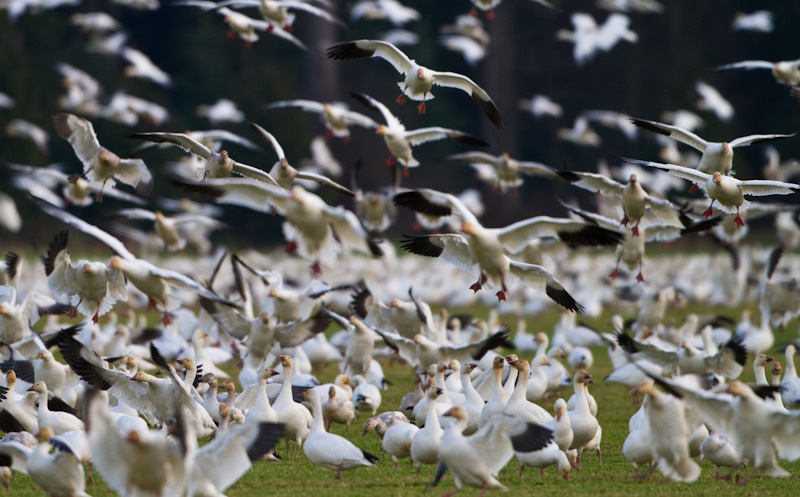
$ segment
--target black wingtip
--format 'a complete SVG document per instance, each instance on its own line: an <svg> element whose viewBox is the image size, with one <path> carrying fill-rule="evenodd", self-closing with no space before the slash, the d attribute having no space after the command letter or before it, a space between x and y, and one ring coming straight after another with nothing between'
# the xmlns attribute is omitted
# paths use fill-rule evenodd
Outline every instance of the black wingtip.
<svg viewBox="0 0 800 497"><path fill-rule="evenodd" d="M554 301L569 311L579 314L584 314L585 308L579 303L562 287L547 285L545 290L547 295Z"/></svg>
<svg viewBox="0 0 800 497"><path fill-rule="evenodd" d="M655 123L645 120L634 118L630 118L630 121L636 126L649 131L667 136L671 136L671 132L667 129L663 128Z"/></svg>
<svg viewBox="0 0 800 497"><path fill-rule="evenodd" d="M67 248L69 230L65 229L57 233L49 245L47 253L42 259L45 266L46 275L50 276L54 269L55 260L59 252Z"/></svg>
<svg viewBox="0 0 800 497"><path fill-rule="evenodd" d="M768 280L771 278L780 261L783 254L783 246L778 246L771 251L768 258L767 271L766 275Z"/></svg>
<svg viewBox="0 0 800 497"><path fill-rule="evenodd" d="M504 129L504 124L502 118L495 104L491 99L487 100L481 98L473 92L472 97L474 101L481 109L490 121L499 129Z"/></svg>
<svg viewBox="0 0 800 497"><path fill-rule="evenodd" d="M639 351L636 345L634 340L628 335L624 333L618 333L614 335L616 336L617 344L625 350L627 354L633 354Z"/></svg>
<svg viewBox="0 0 800 497"><path fill-rule="evenodd" d="M350 304L350 307L355 314L361 319L365 319L368 313L366 306L366 299L372 296L365 283L361 280L356 290L351 296L352 300Z"/></svg>
<svg viewBox="0 0 800 497"><path fill-rule="evenodd" d="M20 256L13 252L7 252L5 256L5 260L6 268L5 270L9 280L13 280L16 276L21 262Z"/></svg>
<svg viewBox="0 0 800 497"><path fill-rule="evenodd" d="M379 462L379 458L372 454L367 452L362 449L361 451L364 457L365 458L370 462L374 464L378 462Z"/></svg>
<svg viewBox="0 0 800 497"><path fill-rule="evenodd" d="M617 245L624 242L625 236L619 232L595 225L588 224L578 230L574 231L565 230L558 233L559 238L571 248L582 246L608 246Z"/></svg>
<svg viewBox="0 0 800 497"><path fill-rule="evenodd" d="M401 248L411 253L418 255L430 257L439 257L443 251L443 247L438 246L430 242L428 236L415 237L407 235L401 235L404 237L400 241Z"/></svg>
<svg viewBox="0 0 800 497"><path fill-rule="evenodd" d="M724 347L730 349L734 354L734 358L737 364L744 366L746 362L747 358L747 350L745 346L741 337L735 336L726 343Z"/></svg>
<svg viewBox="0 0 800 497"><path fill-rule="evenodd" d="M343 42L327 48L325 53L328 58L335 60L354 60L368 58L374 56L374 51L363 49L357 46L356 42Z"/></svg>
<svg viewBox="0 0 800 497"><path fill-rule="evenodd" d="M398 193L393 198L394 204L401 207L405 207L415 212L426 215L440 217L452 215L453 211L451 206L446 204L442 204L430 201L423 193L414 190Z"/></svg>

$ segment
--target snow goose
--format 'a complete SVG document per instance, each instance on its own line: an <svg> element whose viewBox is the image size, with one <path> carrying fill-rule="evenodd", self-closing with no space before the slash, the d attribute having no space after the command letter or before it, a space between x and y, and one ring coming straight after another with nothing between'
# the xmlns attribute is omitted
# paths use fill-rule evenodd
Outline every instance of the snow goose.
<svg viewBox="0 0 800 497"><path fill-rule="evenodd" d="M560 449L565 452L569 450L574 436L572 430L568 413L568 408L567 404L564 400L559 398L555 402L554 407L555 417L543 423L542 426L549 429L553 432L553 439Z"/></svg>
<svg viewBox="0 0 800 497"><path fill-rule="evenodd" d="M514 452L520 464L520 470L519 475L521 479L524 467L540 468L540 475L544 478L544 469L552 465L556 465L557 472L562 475L565 480L569 480L569 473L574 464L568 456L552 438L542 447L536 450L525 452Z"/></svg>
<svg viewBox="0 0 800 497"><path fill-rule="evenodd" d="M210 315L220 328L233 337L239 340L247 340L248 348L248 356L254 356L247 362L260 363L276 345L285 348L295 347L327 329L331 322L329 315L321 312L310 318L283 324L278 324L269 313L264 312L254 317L249 317L244 309L224 305L212 299L200 297L200 306Z"/></svg>
<svg viewBox="0 0 800 497"><path fill-rule="evenodd" d="M150 58L142 52L136 49L125 47L121 52L122 57L130 64L123 69L123 73L126 77L148 79L163 87L170 87L172 83L171 77L165 72L154 64Z"/></svg>
<svg viewBox="0 0 800 497"><path fill-rule="evenodd" d="M737 451L726 434L720 430L711 430L708 437L702 442L700 448L704 458L713 464L715 468L715 476L717 480L724 479L730 479L734 471L740 466L741 462L738 458ZM721 477L719 467L729 467L733 468L732 472Z"/></svg>
<svg viewBox="0 0 800 497"><path fill-rule="evenodd" d="M417 334L412 341L399 335L374 329L374 331L383 338L385 343L394 350L403 358L413 366L427 367L431 365L436 365L441 362L448 363L456 359L461 363L473 360L479 361L490 351L503 344L508 339L508 330L502 327L500 330L478 341L458 346L441 344L421 334Z"/></svg>
<svg viewBox="0 0 800 497"><path fill-rule="evenodd" d="M377 100L365 94L351 93L352 96L368 107L380 112L386 124L377 126L376 133L383 136L387 147L391 155L387 162L391 165L398 161L404 168L404 175L408 175L408 168L417 167L421 164L413 157L412 147L426 142L448 138L460 144L471 146L489 146L486 142L464 132L452 129L439 127L429 127L407 130L397 117L383 104Z"/></svg>
<svg viewBox="0 0 800 497"><path fill-rule="evenodd" d="M422 464L435 464L438 460L438 449L443 430L440 424L439 417L436 407L437 398L445 391L434 385L429 385L426 395L428 402L428 408L424 426L414 434L410 448L410 457L416 466L417 471L419 475Z"/></svg>
<svg viewBox="0 0 800 497"><path fill-rule="evenodd" d="M197 182L181 179L180 182L187 185L193 190L214 199L217 203L237 205L261 212L270 212L274 209L288 217L284 230L290 242L287 248L292 253L296 251L301 256L314 260L311 268L315 276L321 273L321 262L332 261L342 249L354 249L376 257L382 256L383 252L361 225L356 215L342 206L334 207L327 204L322 198L298 185L293 186L290 192L278 186L247 178L239 179L207 179L202 182Z"/></svg>
<svg viewBox="0 0 800 497"><path fill-rule="evenodd" d="M729 142L710 142L703 139L694 133L680 127L636 118L630 120L636 125L646 130L672 138L690 146L703 153L696 170L710 175L716 172L727 175L731 172L734 153L733 148L747 146L752 144L775 140L794 136L794 134L778 134L750 135L737 138ZM690 189L690 193L694 193L697 189L696 185Z"/></svg>
<svg viewBox="0 0 800 497"><path fill-rule="evenodd" d="M471 269L478 265L480 272L479 280L469 288L476 292L488 281L492 286L500 286L497 296L499 300L505 300L505 281L509 274L515 275L524 285L544 289L548 296L556 302L571 311L582 312L582 308L547 270L540 266L512 261L504 251L519 252L531 239L546 236L554 236L573 246L587 245L592 246L615 245L624 238L617 232L570 220L541 216L523 220L503 228L485 228L463 203L453 195L428 189L406 191L395 196L394 203L424 214L442 216L454 214L462 221L461 234L431 235L420 237L405 237L402 242L403 249L418 255L442 258L459 268Z"/></svg>
<svg viewBox="0 0 800 497"><path fill-rule="evenodd" d="M208 179L213 178L229 178L233 173L277 186L277 181L265 171L236 161L230 157L226 150L214 151L190 135L182 133L158 132L130 134L131 138L158 143L169 143L177 146L187 152L202 158L205 162L202 178Z"/></svg>
<svg viewBox="0 0 800 497"><path fill-rule="evenodd" d="M349 379L356 386L353 390L353 401L358 415L362 411L370 411L372 416L374 416L381 403L382 398L379 388L374 385L369 383L362 375L355 375Z"/></svg>
<svg viewBox="0 0 800 497"><path fill-rule="evenodd" d="M474 387L470 375L477 365L473 363L465 363L461 365L460 373L462 383L464 386L465 400L459 405L466 410L468 417L468 422L464 432L465 435L470 435L478 430L479 426L479 422L485 403L479 392Z"/></svg>
<svg viewBox="0 0 800 497"><path fill-rule="evenodd" d="M796 352L796 347L792 344L788 344L785 350L785 358L786 368L784 376L780 383L782 398L785 406L794 408L800 406L800 386L794 361L794 356Z"/></svg>
<svg viewBox="0 0 800 497"><path fill-rule="evenodd" d="M618 344L636 358L644 358L654 362L661 366L680 371L681 374L704 374L713 371L727 378L735 378L740 375L746 360L747 351L739 338L735 337L719 349L716 355L708 356L685 340L677 351L668 351L649 344L637 341L625 334L620 333L616 335Z"/></svg>
<svg viewBox="0 0 800 497"><path fill-rule="evenodd" d="M152 223L155 233L161 241L165 250L172 252L182 251L187 246L187 239L193 235L208 238L214 230L227 226L214 218L200 214L180 214L173 216L168 216L160 211L152 211L140 208L130 208L117 211L115 215L131 220L144 220Z"/></svg>
<svg viewBox="0 0 800 497"><path fill-rule="evenodd" d="M774 358L765 354L761 353L754 358L753 363L754 377L757 385L761 386L765 386L770 384L766 376L766 365L773 362Z"/></svg>
<svg viewBox="0 0 800 497"><path fill-rule="evenodd" d="M352 469L363 466L373 466L378 458L360 449L343 437L325 432L322 408L318 393L311 388L304 393L304 399L311 404L313 413L313 423L303 446L303 451L312 463L334 471L336 479L340 479L340 471Z"/></svg>
<svg viewBox="0 0 800 497"><path fill-rule="evenodd" d="M732 380L721 393L708 392L678 383L662 377L654 377L656 382L683 397L684 401L692 406L711 428L723 430L733 442L739 461L750 461L753 465L752 472L737 483L746 484L758 471L772 477L787 477L791 474L778 465L775 456L776 449L780 458L792 461L800 458L800 442L798 438L800 418L797 413L775 409L773 405L766 403L759 395L770 395L773 387L760 387L755 390L739 380Z"/></svg>
<svg viewBox="0 0 800 497"><path fill-rule="evenodd" d="M530 367L528 361L518 358L514 355L509 355L506 359L511 366L519 371L519 378L511 396L506 404L503 412L508 415L520 418L533 423L541 424L554 418L543 408L526 399L527 385L530 374Z"/></svg>
<svg viewBox="0 0 800 497"><path fill-rule="evenodd" d="M397 98L397 103L403 103L407 96L414 100L423 100L417 107L419 113L425 113L425 101L434 97L430 93L433 85L456 88L468 93L493 124L499 128L503 127L502 119L498 110L494 103L487 93L468 77L457 73L435 71L418 64L395 46L384 41L363 39L338 44L328 48L325 54L330 58L336 60L349 60L373 57L380 57L388 61L399 72L405 76L405 81L399 84L402 91L401 95Z"/></svg>
<svg viewBox="0 0 800 497"><path fill-rule="evenodd" d="M299 454L300 448L304 439L308 436L313 420L312 416L308 409L301 404L295 401L293 397L291 383L293 370L292 365L292 358L287 355L281 355L280 360L284 373L284 379L283 386L277 398L272 405L273 409L277 414L279 422L285 425L284 431L282 436L286 442L287 458L289 455L289 444L290 440L295 441L296 445L295 459Z"/></svg>
<svg viewBox="0 0 800 497"><path fill-rule="evenodd" d="M401 422L393 425L386 429L382 438L382 451L391 456L396 470L398 469L398 459L410 457L411 445L416 434L420 430L417 426L411 423L405 423Z"/></svg>
<svg viewBox="0 0 800 497"><path fill-rule="evenodd" d="M349 426L351 422L355 417L355 407L352 401L337 397L337 392L336 387L332 385L329 389L328 394L328 398L322 407L327 430L333 422L346 425L346 431L349 431Z"/></svg>
<svg viewBox="0 0 800 497"><path fill-rule="evenodd" d="M414 374L415 391L405 394L402 399L398 410L401 412L405 412L413 409L416 404L426 395L422 387L422 381L419 374Z"/></svg>
<svg viewBox="0 0 800 497"><path fill-rule="evenodd" d="M396 27L400 26L419 19L421 15L417 10L406 6L396 0L359 0L355 2L350 10L350 16L351 20L358 20L362 19L371 20L387 20Z"/></svg>
<svg viewBox="0 0 800 497"><path fill-rule="evenodd" d="M578 453L577 458L577 463L580 464L580 458L581 454L585 449L594 439L599 428L599 424L596 418L592 415L586 393L586 385L595 382L587 372L581 370L575 373L573 380L576 399L575 409L568 411L568 414L573 432L573 439L570 449L576 449Z"/></svg>
<svg viewBox="0 0 800 497"><path fill-rule="evenodd" d="M697 109L708 110L714 113L721 121L726 122L730 121L733 117L735 113L734 108L730 102L724 98L716 88L702 81L696 81L695 88L700 97L696 104Z"/></svg>
<svg viewBox="0 0 800 497"><path fill-rule="evenodd" d="M96 325L100 315L107 313L117 301L127 301L127 295L125 281L121 271L107 266L101 262L92 262L82 259L74 266L70 259L70 253L67 247L68 239L68 230L63 230L57 234L51 242L44 260L46 273L48 277L48 286L55 293L68 295L74 307L67 316L75 319L78 311L87 316L92 316L92 320Z"/></svg>
<svg viewBox="0 0 800 497"><path fill-rule="evenodd" d="M251 122L249 124L250 128L257 132L264 141L270 144L278 156L278 160L270 170L270 174L280 186L289 190L296 180L301 180L312 181L346 195L352 197L356 197L355 193L326 176L312 172L306 171L299 171L290 165L282 148L275 137L270 133L260 126Z"/></svg>
<svg viewBox="0 0 800 497"><path fill-rule="evenodd" d="M278 415L271 405L267 391L267 383L269 378L278 374L278 372L270 368L260 368L258 375L258 393L255 404L246 411L245 416L245 421L249 423L254 422L260 423L265 422L273 423L278 421Z"/></svg>
<svg viewBox="0 0 800 497"><path fill-rule="evenodd" d="M650 396L646 413L649 426L655 428L650 431L650 436L654 458L658 469L663 473L666 479L684 482L692 482L700 476L700 468L698 464L690 459L688 446L689 432L685 416L685 407L682 401L670 395L663 394L650 382L644 382L639 387L639 391Z"/></svg>
<svg viewBox="0 0 800 497"><path fill-rule="evenodd" d="M171 318L166 308L170 295L169 283L187 287L210 299L226 302L209 289L190 278L178 272L158 267L147 261L138 258L129 251L121 241L104 231L61 209L41 199L31 196L32 200L43 210L50 215L75 228L98 239L110 248L117 254L109 260L108 268L121 270L130 282L143 293L148 296L149 301L148 305L154 308L158 302L164 307L162 322L166 325L171 323Z"/></svg>
<svg viewBox="0 0 800 497"><path fill-rule="evenodd" d="M74 415L66 412L58 411L51 411L48 406L48 392L46 384L41 381L37 381L28 389L38 394L38 423L40 427L50 427L57 436L65 432L76 430L85 430L84 423Z"/></svg>
<svg viewBox="0 0 800 497"><path fill-rule="evenodd" d="M132 431L123 435L114 425L107 411L92 390L87 393L86 409L87 433L95 467L108 485L119 494L133 492L147 494L159 494L168 489L177 493L184 491L197 444L190 426L184 423L182 415L178 414L174 440L168 439L165 432L157 431Z"/></svg>
<svg viewBox="0 0 800 497"><path fill-rule="evenodd" d="M241 478L254 462L260 459L271 450L279 440L283 427L279 424L262 422L232 427L223 433L218 433L216 437L197 451L191 471L187 492L188 497L220 497L225 490Z"/></svg>
<svg viewBox="0 0 800 497"><path fill-rule="evenodd" d="M482 492L489 488L499 488L507 491L506 487L497 480L497 476L510 460L516 452L525 454L545 447L552 439L552 433L545 428L504 414L492 420L470 437L465 437L462 432L468 422L466 410L458 405L448 410L443 416L456 420L447 426L442 437L439 448L439 456L440 462L433 485L437 484L448 468L452 472L457 492L465 485L482 488Z"/></svg>
<svg viewBox="0 0 800 497"><path fill-rule="evenodd" d="M712 174L707 174L697 170L675 165L628 159L623 159L633 163L665 170L671 174L697 183L705 190L707 195L712 201L707 210L703 212L703 216L707 218L713 214L711 207L715 201L719 202L721 209L729 213L736 212L735 223L741 227L744 223L740 216L740 209L748 209L750 202L744 199L744 195L753 196L782 195L793 194L800 186L798 184L767 180L740 180L731 176L723 175L717 171Z"/></svg>
<svg viewBox="0 0 800 497"><path fill-rule="evenodd" d="M68 175L57 168L58 163L47 167L36 167L18 164L8 164L9 168L16 173L12 181L15 186L22 190L29 190L35 195L43 198L60 207L66 202L81 207L90 205L94 200L94 196L100 191L101 186L75 175ZM139 197L110 186L107 188L103 188L105 196L144 206L145 201ZM64 199L54 193L59 186Z"/></svg>
<svg viewBox="0 0 800 497"><path fill-rule="evenodd" d="M772 62L760 60L749 60L723 65L715 68L716 70L739 69L769 69L778 82L787 86L795 86L800 84L800 59L797 60Z"/></svg>
<svg viewBox="0 0 800 497"><path fill-rule="evenodd" d="M140 195L147 196L153 191L153 177L142 159L127 159L121 158L106 148L101 146L97 138L91 122L72 114L59 113L52 116L53 122L57 133L71 144L75 153L83 164L84 173L88 180L105 184L116 179L134 187ZM102 201L102 187L95 196L98 202Z"/></svg>
<svg viewBox="0 0 800 497"><path fill-rule="evenodd" d="M85 479L83 466L67 444L53 437L53 431L48 427L44 427L35 434L40 443L34 449L19 442L6 442L0 443L0 454L17 458L26 461L26 470L28 474L43 490L53 497L89 497L85 490Z"/></svg>
<svg viewBox="0 0 800 497"><path fill-rule="evenodd" d="M217 428L212 419L200 403L196 401L187 385L177 375L174 368L168 364L152 342L150 348L152 361L166 373L167 378L159 378L139 370L132 376L124 371L108 369L105 362L96 353L73 338L69 333L61 332L57 337L56 343L60 348L63 357L73 370L84 380L96 388L106 390L121 401L137 410L153 423L168 425L175 417L175 412L178 408L186 421L199 437L210 435Z"/></svg>
<svg viewBox="0 0 800 497"><path fill-rule="evenodd" d="M349 125L357 125L367 128L376 129L379 125L371 118L357 112L350 110L343 104L335 102L328 102L324 103L310 100L287 100L272 103L266 107L269 109L291 107L296 107L308 112L313 112L320 115L325 126L331 135L341 139L345 142L349 141L350 137Z"/></svg>
<svg viewBox="0 0 800 497"><path fill-rule="evenodd" d="M521 161L510 157L509 153L504 153L499 156L495 156L484 152L473 151L449 155L443 159L447 162L465 163L471 165L480 179L487 183L500 193L505 193L510 189L515 190L524 183L521 174L555 179L556 172L553 168L541 163L529 161Z"/></svg>
<svg viewBox="0 0 800 497"><path fill-rule="evenodd" d="M490 399L483 408L479 419L479 427L482 427L488 423L493 416L504 413L508 398L503 389L501 380L505 361L502 356L498 356L493 359L492 368L493 380L491 380L492 390L492 395Z"/></svg>
<svg viewBox="0 0 800 497"><path fill-rule="evenodd" d="M626 226L631 225L631 233L634 237L639 235L639 224L649 210L653 217L664 223L679 227L683 226L679 218L679 211L671 202L649 195L639 183L635 174L631 174L628 181L625 185L603 175L594 173L566 171L560 171L559 176L577 186L593 192L599 192L608 196L613 196L621 198L623 217L619 224Z"/></svg>
<svg viewBox="0 0 800 497"><path fill-rule="evenodd" d="M366 436L369 431L374 430L381 440L388 429L397 424L409 423L409 420L404 413L397 411L387 411L379 415L368 418L365 422L362 436Z"/></svg>

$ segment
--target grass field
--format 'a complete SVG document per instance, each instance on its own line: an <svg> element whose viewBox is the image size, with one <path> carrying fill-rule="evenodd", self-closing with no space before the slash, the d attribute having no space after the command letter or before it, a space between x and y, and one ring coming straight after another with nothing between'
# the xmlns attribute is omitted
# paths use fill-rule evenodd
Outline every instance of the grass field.
<svg viewBox="0 0 800 497"><path fill-rule="evenodd" d="M601 381L612 369L604 347L594 349L595 363L590 372L598 382L590 388L599 405L598 418L603 430L602 452L604 464L600 467L597 457L592 454L585 455L581 471L571 471L570 481L564 481L551 466L541 480L538 471L528 468L521 479L517 476L520 467L514 458L500 474L500 481L513 492L540 493L589 496L608 495L642 495L646 493L652 497L678 495L691 491L695 495L709 495L723 491L726 495L787 494L794 491L800 468L800 462L781 464L794 475L786 479L773 479L759 475L747 486L715 481L713 466L704 462L701 479L691 484L665 482L660 473L654 472L650 481L632 480L633 469L621 453L622 444L628 433L628 419L639 408L631 403L631 397L623 386ZM399 470L395 471L390 457L380 453L380 441L374 431L362 438L363 416L360 423L354 423L347 434L342 425L334 425L331 431L346 437L365 450L382 457L375 467L343 472L341 481L335 480L332 472L312 465L301 452L299 459L285 458L279 463L259 462L235 485L226 492L229 497L294 496L334 497L341 496L406 496L423 494L433 478L434 466L423 467L421 475L417 476L408 459L401 461ZM383 392L383 401L380 411L397 409L402 396L413 388L411 368L398 362L391 366L384 362L384 371L394 384ZM40 496L45 494L26 475L16 474L8 496ZM544 330L550 334L558 317L558 312L550 312L529 320L527 330L533 332ZM87 492L94 497L114 495L95 474L96 484L87 486ZM455 489L451 476L447 475L430 495L440 495ZM337 365L330 365L315 373L321 381L330 381L337 372ZM588 322L603 330L608 330L608 315ZM752 381L752 365L749 361L741 378ZM713 309L736 319L741 310ZM696 309L684 308L672 315L677 319ZM462 495L478 495L479 489L465 488ZM573 393L571 389L562 391L561 396L566 398ZM281 456L285 455L285 447L280 445ZM501 491L493 490L489 494L501 495ZM795 330L793 322L789 328Z"/></svg>

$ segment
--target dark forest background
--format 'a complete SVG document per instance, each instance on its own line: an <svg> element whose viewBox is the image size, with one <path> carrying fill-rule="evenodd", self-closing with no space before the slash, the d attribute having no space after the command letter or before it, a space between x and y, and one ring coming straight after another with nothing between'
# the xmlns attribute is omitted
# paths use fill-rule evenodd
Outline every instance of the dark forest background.
<svg viewBox="0 0 800 497"><path fill-rule="evenodd" d="M336 62L325 59L323 50L335 42L375 37L393 27L386 21L349 21L348 2L333 0L337 15L348 24L345 29L299 12L293 33L310 48L307 52L267 34L249 48L239 38L228 38L221 16L163 2L157 11L136 11L107 1L87 0L81 4L23 16L13 24L0 10L0 90L17 101L13 109L0 109L0 128L14 117L28 120L51 132L49 157L39 153L31 143L0 134L0 161L39 165L65 161L71 173L81 168L68 143L54 134L49 115L60 111L56 101L64 91L54 64L64 61L93 75L103 86L108 97L118 89L168 107L171 119L157 128L143 122L132 128L101 119L92 120L101 143L125 157L137 144L124 137L129 133L158 130L179 131L213 127L195 113L195 107L224 97L235 101L250 119L273 133L283 146L291 163L308 156L309 139L325 131L316 116L296 110L265 110L266 104L283 99L342 100L354 109L371 114L348 96L347 91L365 92L388 104L408 128L437 125L460 129L478 135L491 144L489 152L592 172L601 157L615 165L620 155L658 161L656 142L650 134L642 133L632 142L616 129L594 126L604 141L599 148L584 148L555 138L557 128L570 127L578 114L587 109L607 109L657 121L665 110L690 109L703 116L707 124L698 134L718 142L753 133L791 133L800 129L800 109L766 70L713 71L714 66L746 59L785 60L800 58L800 3L784 1L666 1L664 14L629 13L638 43L623 42L580 68L572 58L573 45L554 38L558 29L572 29L571 13L590 12L600 24L610 15L589 0L552 1L558 8L549 10L530 0L504 0L486 26L492 37L488 56L474 68L436 42L440 27L472 7L467 0L408 0L406 4L422 12L422 19L405 26L420 35L419 45L402 47L410 57L431 68L466 73L490 93L502 113L506 128L497 131L462 91L437 88L426 115L418 115L410 102L399 108L394 102L401 77L382 59ZM485 225L498 226L538 214L565 215L555 198L586 198L581 191L546 180L529 177L517 196L500 196L475 180L469 167L442 163L441 157L465 149L444 141L419 146L414 153L423 165L402 182L407 187L428 187L456 193L468 187L481 188L486 206ZM148 81L123 77L124 59L85 52L86 38L68 22L71 13L105 11L120 21L129 35L128 45L142 51L173 77L173 88L164 89ZM345 168L345 184L356 161L363 161L362 188L370 190L391 184L384 141L370 130L354 128L350 143L328 140L333 152ZM235 225L244 218L257 228L237 229L224 235L228 240L260 246L283 242L278 229L281 219L229 207L225 221ZM45 242L54 223L28 203L23 193L13 189L4 172L0 190L13 195L26 222L16 240ZM736 116L727 124L696 108L695 82L701 79L716 87L736 108ZM771 34L731 30L736 11L749 12L761 9L773 11L775 28ZM175 148L148 152L142 156L156 176L156 196L181 196L164 178L162 164L184 153ZM763 145L737 149L734 167L739 178L757 178L766 160ZM563 117L537 119L517 108L519 99L544 94L564 107ZM270 149L255 152L231 145L230 152L237 160L269 170L276 158ZM102 226L109 209L120 205L109 202L84 209L82 215ZM774 143L783 158L800 157L800 137ZM257 141L245 123L221 126ZM349 205L349 200L324 191L327 201ZM403 224L389 232L400 234Z"/></svg>

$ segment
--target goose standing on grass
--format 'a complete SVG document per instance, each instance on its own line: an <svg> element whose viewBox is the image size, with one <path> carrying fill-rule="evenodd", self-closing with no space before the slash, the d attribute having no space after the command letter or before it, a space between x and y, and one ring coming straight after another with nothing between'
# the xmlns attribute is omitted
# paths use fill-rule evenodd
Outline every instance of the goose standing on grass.
<svg viewBox="0 0 800 497"><path fill-rule="evenodd" d="M676 126L635 118L630 119L635 125L652 132L672 138L690 146L703 154L697 166L698 171L711 175L716 171L726 176L731 172L734 153L733 149L737 147L748 146L752 144L775 140L794 136L794 134L780 134L750 135L737 138L729 142L709 142L687 130ZM693 186L688 192L693 193L697 190L697 186Z"/></svg>
<svg viewBox="0 0 800 497"><path fill-rule="evenodd" d="M389 111L387 107L377 100L365 94L351 93L353 97L369 108L379 111L384 118L385 124L377 126L376 133L383 136L387 147L391 155L387 162L390 166L397 162L404 167L404 175L408 175L408 168L417 167L421 164L413 156L411 147L427 142L448 138L460 144L471 146L488 146L487 143L462 131L439 127L429 127L407 130L397 117Z"/></svg>
<svg viewBox="0 0 800 497"><path fill-rule="evenodd" d="M470 375L473 370L477 367L477 364L471 363L463 363L460 369L461 381L464 386L465 400L459 405L466 410L468 417L468 422L464 432L465 435L470 435L477 431L479 427L479 422L485 403L479 392L474 387Z"/></svg>
<svg viewBox="0 0 800 497"><path fill-rule="evenodd" d="M245 412L245 422L250 423L256 422L259 423L265 422L274 423L278 422L278 415L270 403L269 396L267 392L267 384L270 377L278 375L278 372L270 368L262 367L258 373L258 392L255 404Z"/></svg>
<svg viewBox="0 0 800 497"><path fill-rule="evenodd" d="M38 422L40 429L43 427L49 427L53 430L54 434L59 435L65 432L85 429L84 423L74 415L66 412L58 411L51 411L48 406L48 392L47 387L43 381L37 381L28 390L37 393L38 409Z"/></svg>
<svg viewBox="0 0 800 497"><path fill-rule="evenodd" d="M356 410L352 401L338 397L336 387L332 385L328 391L328 398L322 407L324 418L326 422L326 429L329 429L331 423L346 424L346 432L349 431L349 426L351 422L355 417Z"/></svg>
<svg viewBox="0 0 800 497"><path fill-rule="evenodd" d="M370 411L372 416L374 416L382 401L382 397L379 388L369 382L361 375L355 375L350 380L355 386L353 393L353 402L357 411L357 416L362 411Z"/></svg>
<svg viewBox="0 0 800 497"><path fill-rule="evenodd" d="M370 417L365 422L362 436L366 436L369 431L374 430L381 440L388 429L397 424L410 423L405 414L398 411L388 411L376 416Z"/></svg>
<svg viewBox="0 0 800 497"><path fill-rule="evenodd" d="M413 100L419 100L423 101L417 106L418 113L422 114L426 113L425 101L433 98L431 91L433 85L456 88L468 93L489 119L497 127L502 129L503 123L499 111L487 93L468 77L457 73L434 71L418 64L399 49L390 43L378 40L369 40L364 39L342 43L329 47L326 51L327 57L336 60L349 60L379 57L388 61L399 72L406 77L404 82L398 84L402 91L396 101L401 104L405 101L407 96Z"/></svg>
<svg viewBox="0 0 800 497"><path fill-rule="evenodd" d="M489 401L484 405L479 420L479 427L482 427L490 421L492 417L503 413L508 402L508 398L505 392L501 381L505 362L503 356L498 356L493 359L492 368L492 372L493 378L489 380L492 386L492 395Z"/></svg>
<svg viewBox="0 0 800 497"><path fill-rule="evenodd" d="M438 450L441 437L443 433L436 407L437 398L443 393L443 389L431 384L428 388L426 395L429 405L424 426L418 431L414 435L410 449L410 456L412 460L416 465L417 471L419 475L422 464L435 464L438 460Z"/></svg>
<svg viewBox="0 0 800 497"><path fill-rule="evenodd" d="M785 350L785 373L781 381L780 385L783 402L787 407L794 408L800 407L800 380L798 377L794 360L794 356L796 352L796 347L792 344L788 344Z"/></svg>
<svg viewBox="0 0 800 497"><path fill-rule="evenodd" d="M717 480L724 479L730 479L732 475L739 467L741 462L738 458L737 451L726 434L720 430L715 429L710 432L708 437L701 443L700 448L704 459L712 463L715 468L715 476ZM725 467L734 468L731 472L723 476L720 475L719 467Z"/></svg>
<svg viewBox="0 0 800 497"><path fill-rule="evenodd" d="M285 425L283 436L286 442L287 458L289 455L289 444L290 440L295 441L296 445L295 459L299 454L300 448L303 442L308 435L313 421L313 417L307 408L294 400L292 392L292 376L293 372L292 363L292 358L287 355L281 355L280 360L284 374L284 382L279 394L272 406L278 416L278 422Z"/></svg>
<svg viewBox="0 0 800 497"><path fill-rule="evenodd" d="M540 406L526 399L527 386L530 374L530 367L528 361L519 358L513 354L505 357L510 366L518 370L519 374L518 380L503 412L507 415L518 417L532 423L542 424L553 419L551 415L544 409Z"/></svg>
<svg viewBox="0 0 800 497"><path fill-rule="evenodd" d="M554 407L555 417L548 421L542 423L542 426L549 429L553 432L553 439L561 450L565 452L569 450L574 436L571 426L567 403L560 398L555 401Z"/></svg>
<svg viewBox="0 0 800 497"><path fill-rule="evenodd" d="M599 426L597 419L592 415L587 396L586 385L594 382L591 376L585 371L582 370L575 373L573 380L576 399L575 409L568 411L568 414L573 432L573 441L569 448L577 450L577 458L576 463L580 465L581 454L591 442L595 439Z"/></svg>
<svg viewBox="0 0 800 497"><path fill-rule="evenodd" d="M419 429L415 424L405 422L401 422L388 427L385 431L382 438L382 451L390 455L394 463L395 469L398 470L398 459L410 457L411 446L414 438Z"/></svg>
<svg viewBox="0 0 800 497"><path fill-rule="evenodd" d="M629 159L622 159L627 162L664 170L675 176L695 182L706 191L707 197L712 199L708 209L701 214L706 218L713 216L712 205L718 200L721 209L729 213L736 212L735 224L740 227L745 226L740 214L740 209L747 209L751 203L744 199L744 195L753 196L784 195L792 194L800 188L798 184L767 180L740 180L728 175L724 175L718 171L708 174L701 171L676 165Z"/></svg>
<svg viewBox="0 0 800 497"><path fill-rule="evenodd" d="M305 401L311 403L313 414L313 423L302 450L312 463L334 471L336 479L340 479L340 471L352 469L363 466L373 466L378 458L358 448L348 440L340 436L325 432L322 409L318 393L314 389L309 389L304 394Z"/></svg>
<svg viewBox="0 0 800 497"><path fill-rule="evenodd" d="M83 171L89 181L102 183L104 187L109 181L113 183L115 179L134 187L140 195L147 196L152 193L153 185L153 177L142 159L123 159L104 147L100 145L91 122L87 120L71 114L60 113L52 116L53 122L57 133L71 144L75 153L83 164ZM102 187L96 195L96 202L102 202Z"/></svg>

